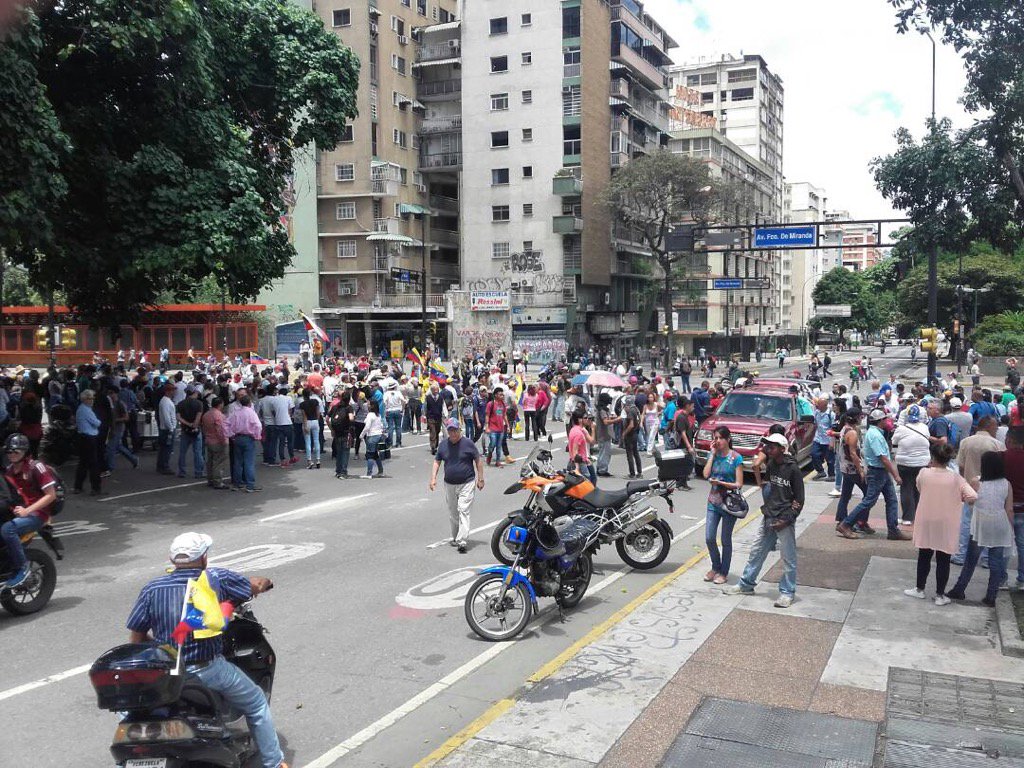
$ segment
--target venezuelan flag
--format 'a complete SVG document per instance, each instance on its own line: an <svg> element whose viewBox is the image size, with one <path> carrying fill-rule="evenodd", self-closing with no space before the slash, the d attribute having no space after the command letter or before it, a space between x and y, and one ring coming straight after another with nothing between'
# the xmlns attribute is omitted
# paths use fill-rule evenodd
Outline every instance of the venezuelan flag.
<svg viewBox="0 0 1024 768"><path fill-rule="evenodd" d="M420 352L415 347L411 351L406 354L406 359L418 365L422 368L423 366L423 358Z"/></svg>
<svg viewBox="0 0 1024 768"><path fill-rule="evenodd" d="M180 647L191 633L197 639L205 639L217 636L223 632L233 612L233 605L229 602L219 602L217 594L210 584L206 571L203 571L197 580L188 579L186 588L185 601L182 619L172 633L172 638Z"/></svg>
<svg viewBox="0 0 1024 768"><path fill-rule="evenodd" d="M265 364L270 363L268 359L254 353L250 353L249 360L251 364Z"/></svg>

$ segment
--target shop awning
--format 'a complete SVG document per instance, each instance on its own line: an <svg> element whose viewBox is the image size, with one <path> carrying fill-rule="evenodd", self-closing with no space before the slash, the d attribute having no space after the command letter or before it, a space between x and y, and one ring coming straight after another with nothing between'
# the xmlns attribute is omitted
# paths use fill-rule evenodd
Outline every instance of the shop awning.
<svg viewBox="0 0 1024 768"><path fill-rule="evenodd" d="M461 26L461 21L459 20L427 26L417 28L424 33L429 33L459 29Z"/></svg>
<svg viewBox="0 0 1024 768"><path fill-rule="evenodd" d="M429 216L433 215L431 209L414 203L403 203L399 205L399 214L402 215L409 214Z"/></svg>
<svg viewBox="0 0 1024 768"><path fill-rule="evenodd" d="M412 68L458 63L461 61L461 57L448 58L418 62L412 64Z"/></svg>
<svg viewBox="0 0 1024 768"><path fill-rule="evenodd" d="M404 244L410 244L416 241L405 235L383 232L375 232L368 235L366 239L370 242L394 242Z"/></svg>

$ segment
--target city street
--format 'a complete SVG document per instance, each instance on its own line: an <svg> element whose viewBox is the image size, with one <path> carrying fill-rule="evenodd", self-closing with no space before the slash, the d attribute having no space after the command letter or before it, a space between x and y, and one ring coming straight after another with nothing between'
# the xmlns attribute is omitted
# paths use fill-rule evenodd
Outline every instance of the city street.
<svg viewBox="0 0 1024 768"><path fill-rule="evenodd" d="M203 481L166 479L152 472L153 453L147 452L142 471L119 469L106 485L111 495L95 500L73 496L57 523L67 549L55 595L44 612L24 620L0 614L0 629L7 652L0 661L0 715L5 721L5 757L16 764L68 766L68 755L38 748L57 724L64 744L76 744L75 766L106 766L116 717L97 708L85 671L98 654L128 638L123 622L139 588L165 568L167 544L179 532L198 529L214 537L213 564L272 578L276 588L256 602L255 609L279 657L272 709L292 766L396 766L413 764L496 702L513 694L528 678L648 587L702 550L705 486L699 483L691 494L677 492L675 516L666 516L677 537L670 556L660 567L645 573L629 571L610 548L599 552L594 580L585 601L561 623L549 600L526 634L512 643L490 645L471 634L463 616L462 597L477 568L493 562L488 545L491 529L517 502L501 493L518 475L518 463L499 470L487 468L485 489L476 496L470 550L463 556L447 545L448 525L441 492L427 489L430 461L425 435L407 435L387 467L388 479L335 481L329 457L320 471L257 467L263 492L251 495L208 490ZM884 357L873 355L879 377L911 369L907 347L895 347ZM624 485L625 457L617 451L611 468L619 477L601 482L604 488ZM554 425L556 463L565 442L560 424ZM511 454L521 460L530 446L516 440ZM851 356L837 355L836 371ZM652 477L653 462L646 458L646 477Z"/></svg>

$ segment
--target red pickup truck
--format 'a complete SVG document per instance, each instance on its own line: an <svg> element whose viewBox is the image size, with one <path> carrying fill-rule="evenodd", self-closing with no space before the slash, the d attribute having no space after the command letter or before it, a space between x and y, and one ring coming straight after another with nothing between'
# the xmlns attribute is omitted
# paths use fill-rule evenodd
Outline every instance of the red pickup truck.
<svg viewBox="0 0 1024 768"><path fill-rule="evenodd" d="M715 412L701 423L695 439L696 464L700 466L704 464L711 450L712 431L719 426L728 427L732 435L734 449L743 457L744 467L750 467L760 441L774 423L782 423L786 429L785 434L799 465L809 459L815 431L813 416L800 417L795 395L790 393L788 385L772 382L760 382L747 387L732 389L721 402Z"/></svg>

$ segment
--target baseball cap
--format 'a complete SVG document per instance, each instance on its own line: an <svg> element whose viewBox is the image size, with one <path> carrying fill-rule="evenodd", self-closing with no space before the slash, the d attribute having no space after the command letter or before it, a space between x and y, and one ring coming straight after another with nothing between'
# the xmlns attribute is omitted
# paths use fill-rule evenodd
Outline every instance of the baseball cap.
<svg viewBox="0 0 1024 768"><path fill-rule="evenodd" d="M194 532L188 532L179 535L172 542L170 548L170 559L172 563L184 563L193 562L199 559L208 552L212 544L212 538L205 534Z"/></svg>
<svg viewBox="0 0 1024 768"><path fill-rule="evenodd" d="M774 433L763 437L761 442L775 444L788 449L789 443L784 435Z"/></svg>
<svg viewBox="0 0 1024 768"><path fill-rule="evenodd" d="M963 401L958 397L952 397L949 402L950 406L955 409L962 407Z"/></svg>
<svg viewBox="0 0 1024 768"><path fill-rule="evenodd" d="M461 430L461 426L457 419L452 418L447 420L445 424L447 430Z"/></svg>
<svg viewBox="0 0 1024 768"><path fill-rule="evenodd" d="M868 416L868 422L876 422L885 420L888 417L884 410L878 409L876 408L871 411Z"/></svg>

